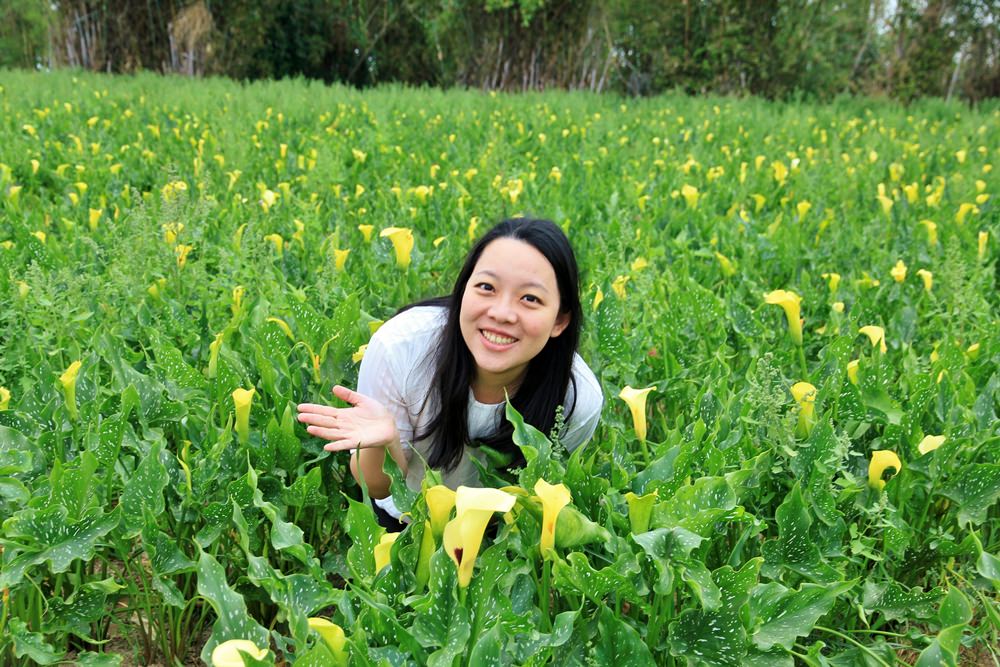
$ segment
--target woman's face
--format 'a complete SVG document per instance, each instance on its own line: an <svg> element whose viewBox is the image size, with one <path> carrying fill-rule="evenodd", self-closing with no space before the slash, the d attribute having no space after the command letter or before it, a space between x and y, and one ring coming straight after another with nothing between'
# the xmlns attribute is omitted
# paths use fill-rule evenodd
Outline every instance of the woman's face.
<svg viewBox="0 0 1000 667"><path fill-rule="evenodd" d="M560 335L569 322L569 313L560 313L560 297L554 269L542 253L524 241L503 237L493 241L485 247L474 268L463 294L460 315L460 327L463 338L476 363L477 374L473 387L476 398L487 403L503 401L503 388L512 394L523 377L529 363L544 347L550 338Z"/></svg>

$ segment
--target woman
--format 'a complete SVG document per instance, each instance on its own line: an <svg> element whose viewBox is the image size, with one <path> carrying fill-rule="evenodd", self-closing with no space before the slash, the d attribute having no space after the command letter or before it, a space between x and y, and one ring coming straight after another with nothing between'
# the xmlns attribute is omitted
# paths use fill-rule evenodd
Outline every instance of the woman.
<svg viewBox="0 0 1000 667"><path fill-rule="evenodd" d="M411 452L415 448L433 469L441 469L444 483L450 487L480 485L474 458L485 464L484 453L469 443L478 442L515 457L520 453L511 441L512 428L503 415L506 396L527 422L548 435L555 423L557 406L564 406L565 428L559 439L570 451L591 438L604 403L598 380L576 352L582 318L577 266L571 246L560 228L548 220L512 219L497 224L471 249L450 295L408 306L378 329L369 343L360 368L357 392L338 385L332 393L350 405L346 409L301 403L298 418L310 434L331 441L324 447L330 451L354 450L350 469L357 480L364 477L381 523L392 525L401 515L389 496L390 478L381 470L386 452L396 461L411 489L418 490L424 475L423 463Z"/></svg>

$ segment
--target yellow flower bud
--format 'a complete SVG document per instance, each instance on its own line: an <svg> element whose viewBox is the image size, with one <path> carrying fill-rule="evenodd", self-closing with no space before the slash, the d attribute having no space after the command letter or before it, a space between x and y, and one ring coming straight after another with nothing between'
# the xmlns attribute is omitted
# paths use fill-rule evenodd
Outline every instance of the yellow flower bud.
<svg viewBox="0 0 1000 667"><path fill-rule="evenodd" d="M0 411L6 411L8 408L11 396L10 391L5 387L0 386Z"/></svg>
<svg viewBox="0 0 1000 667"><path fill-rule="evenodd" d="M847 363L847 372L849 381L854 385L858 385L858 372L859 360L855 359Z"/></svg>
<svg viewBox="0 0 1000 667"><path fill-rule="evenodd" d="M630 386L626 386L620 391L619 396L629 407L633 421L634 430L640 441L645 441L647 433L646 406L646 402L648 394L653 391L656 387L649 387L642 389L635 389Z"/></svg>
<svg viewBox="0 0 1000 667"><path fill-rule="evenodd" d="M76 420L78 416L75 389L80 369L83 364L78 360L71 363L71 365L60 375L59 380L63 390L66 407L71 419Z"/></svg>
<svg viewBox="0 0 1000 667"><path fill-rule="evenodd" d="M902 464L898 456L892 450L877 450L872 452L872 456L869 467L869 484L873 487L880 490L884 488L886 481L881 478L885 470L890 467L895 469L893 476L901 470Z"/></svg>
<svg viewBox="0 0 1000 667"><path fill-rule="evenodd" d="M257 647L252 641L243 639L231 639L216 646L211 655L211 660L213 667L245 667L245 662L241 653L245 653L260 661L264 660L268 653L268 649Z"/></svg>
<svg viewBox="0 0 1000 667"><path fill-rule="evenodd" d="M924 288L928 293L931 292L933 284L933 274L928 270L924 269L920 269L916 272L923 282Z"/></svg>
<svg viewBox="0 0 1000 667"><path fill-rule="evenodd" d="M799 406L799 416L796 431L796 435L801 438L806 438L811 432L815 424L816 419L815 414L815 399L817 391L815 386L807 382L798 382L791 387L792 396Z"/></svg>
<svg viewBox="0 0 1000 667"><path fill-rule="evenodd" d="M534 489L542 504L543 508L542 526L540 540L540 550L543 557L547 559L552 557L555 546L556 523L561 510L570 503L571 497L569 489L562 483L554 485L549 484L543 479L539 478L536 482Z"/></svg>
<svg viewBox="0 0 1000 667"><path fill-rule="evenodd" d="M237 388L232 394L236 415L236 431L241 443L246 444L249 440L249 420L255 388L248 389Z"/></svg>
<svg viewBox="0 0 1000 667"><path fill-rule="evenodd" d="M395 541L401 534L399 531L394 533L386 533L381 537L379 542L374 548L375 572L376 574L389 565L391 561L391 548Z"/></svg>

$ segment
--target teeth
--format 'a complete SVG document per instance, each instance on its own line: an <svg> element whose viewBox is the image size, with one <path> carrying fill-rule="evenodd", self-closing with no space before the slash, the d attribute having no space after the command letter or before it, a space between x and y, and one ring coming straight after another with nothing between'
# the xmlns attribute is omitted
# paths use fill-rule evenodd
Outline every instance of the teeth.
<svg viewBox="0 0 1000 667"><path fill-rule="evenodd" d="M510 344L516 341L516 339L498 335L484 330L483 329L482 333L485 338L491 342L495 344Z"/></svg>

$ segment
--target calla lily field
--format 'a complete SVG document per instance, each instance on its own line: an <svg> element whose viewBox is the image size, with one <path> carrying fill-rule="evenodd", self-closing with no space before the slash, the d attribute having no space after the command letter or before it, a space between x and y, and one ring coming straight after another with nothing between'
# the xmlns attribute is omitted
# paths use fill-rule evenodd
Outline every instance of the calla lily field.
<svg viewBox="0 0 1000 667"><path fill-rule="evenodd" d="M162 77L0 72L0 663L7 665L558 665L861 666L1000 665L1000 280L998 276L1000 107L842 99L827 105L673 96L638 99L554 92L512 96L385 87L362 91L295 80L255 84ZM560 441L562 416L551 434L533 429L509 404L505 411L524 459L521 467L483 466L478 487L445 488L433 470L415 492L386 456L394 501L405 514L405 530L387 534L348 469L349 454L328 452L293 417L298 402L335 404L333 385L354 387L370 336L404 304L449 292L466 251L496 220L524 214L552 219L565 230L579 258L585 319L580 351L604 387L605 409L593 439L569 453Z"/></svg>

